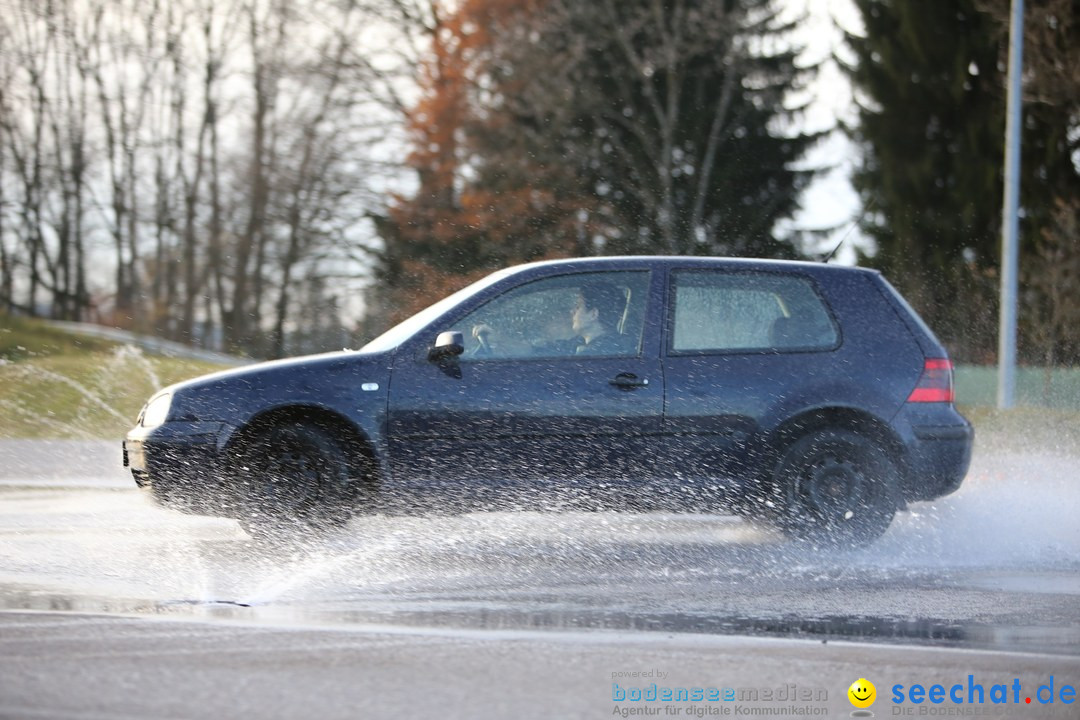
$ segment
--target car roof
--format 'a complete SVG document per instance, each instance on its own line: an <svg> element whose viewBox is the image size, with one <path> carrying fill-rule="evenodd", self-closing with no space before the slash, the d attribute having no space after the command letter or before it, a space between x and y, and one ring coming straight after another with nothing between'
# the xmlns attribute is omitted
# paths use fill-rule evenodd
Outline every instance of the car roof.
<svg viewBox="0 0 1080 720"><path fill-rule="evenodd" d="M750 270L802 270L816 274L853 273L879 274L877 270L862 267L830 264L800 260L707 256L695 256L630 255L626 256L608 256L544 260L506 268L504 272L514 274L518 271L555 267L564 267L572 269L605 269L641 267L715 268Z"/></svg>

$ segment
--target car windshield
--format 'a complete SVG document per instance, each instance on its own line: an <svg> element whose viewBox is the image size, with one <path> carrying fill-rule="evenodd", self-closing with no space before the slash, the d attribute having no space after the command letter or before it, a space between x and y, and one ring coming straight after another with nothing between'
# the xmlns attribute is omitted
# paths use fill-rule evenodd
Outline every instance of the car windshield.
<svg viewBox="0 0 1080 720"><path fill-rule="evenodd" d="M428 307L391 328L362 347L359 352L384 352L397 347L403 342L414 335L467 297L503 279L521 268L510 268L493 273L473 283Z"/></svg>

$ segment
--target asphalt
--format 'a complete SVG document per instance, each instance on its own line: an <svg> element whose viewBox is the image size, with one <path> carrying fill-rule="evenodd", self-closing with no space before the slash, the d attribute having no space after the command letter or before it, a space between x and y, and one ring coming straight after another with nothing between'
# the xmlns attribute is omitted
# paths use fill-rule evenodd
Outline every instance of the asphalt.
<svg viewBox="0 0 1080 720"><path fill-rule="evenodd" d="M851 717L847 688L861 678L876 684L875 717L993 716L1035 718L1080 718L1069 691L1080 685L1080 497L1074 479L1075 456L1042 450L983 452L960 493L901 515L883 539L863 550L821 554L729 516L509 513L428 518L360 517L331 537L274 546L253 541L233 521L181 515L154 507L120 468L118 443L0 441L0 718L306 718ZM663 691L699 688L702 700L663 700Z"/></svg>
<svg viewBox="0 0 1080 720"><path fill-rule="evenodd" d="M877 687L877 699L869 709L878 717L970 714L1030 718L1077 718L1076 706L1062 704L1062 693L1080 677L1080 659L1021 654L683 634L429 631L378 627L326 628L265 627L239 624L71 614L1 612L0 617L0 717L87 720L151 718L324 718L439 718L443 720L489 718L726 717L849 717L856 710L847 697L848 686L864 677ZM906 697L916 684L929 690L935 683L973 703L892 702L897 685ZM631 700L635 690L645 698L669 690L675 698L680 688L721 699L693 701ZM994 685L1006 687L1005 704L993 704ZM1014 682L1021 683L1016 703L1011 696ZM1048 699L1052 683L1055 703L1039 703Z"/></svg>

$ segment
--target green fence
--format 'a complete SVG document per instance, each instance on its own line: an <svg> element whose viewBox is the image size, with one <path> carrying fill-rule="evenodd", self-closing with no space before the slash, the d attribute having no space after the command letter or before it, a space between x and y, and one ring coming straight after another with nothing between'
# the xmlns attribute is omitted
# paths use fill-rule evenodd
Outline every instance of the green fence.
<svg viewBox="0 0 1080 720"><path fill-rule="evenodd" d="M1080 368L1057 368L1051 369L1022 367L1017 369L1015 405L1020 406L1040 407L1064 410L1080 410ZM996 406L997 380L997 367L962 365L955 368L955 386L958 405Z"/></svg>

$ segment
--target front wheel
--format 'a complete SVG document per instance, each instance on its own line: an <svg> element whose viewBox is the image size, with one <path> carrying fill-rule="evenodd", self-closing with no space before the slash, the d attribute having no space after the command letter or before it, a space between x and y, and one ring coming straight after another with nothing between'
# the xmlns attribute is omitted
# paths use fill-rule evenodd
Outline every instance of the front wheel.
<svg viewBox="0 0 1080 720"><path fill-rule="evenodd" d="M871 543L886 531L895 515L899 472L889 455L864 436L848 430L820 430L800 438L783 455L775 475L775 486L780 496L778 523L788 536L821 544L839 546L859 546Z"/></svg>
<svg viewBox="0 0 1080 720"><path fill-rule="evenodd" d="M261 430L243 442L232 459L232 475L241 496L238 521L251 535L263 537L280 533L287 529L312 530L339 526L349 519L353 511L351 473L347 452L336 437L325 428L305 423L284 423Z"/></svg>

